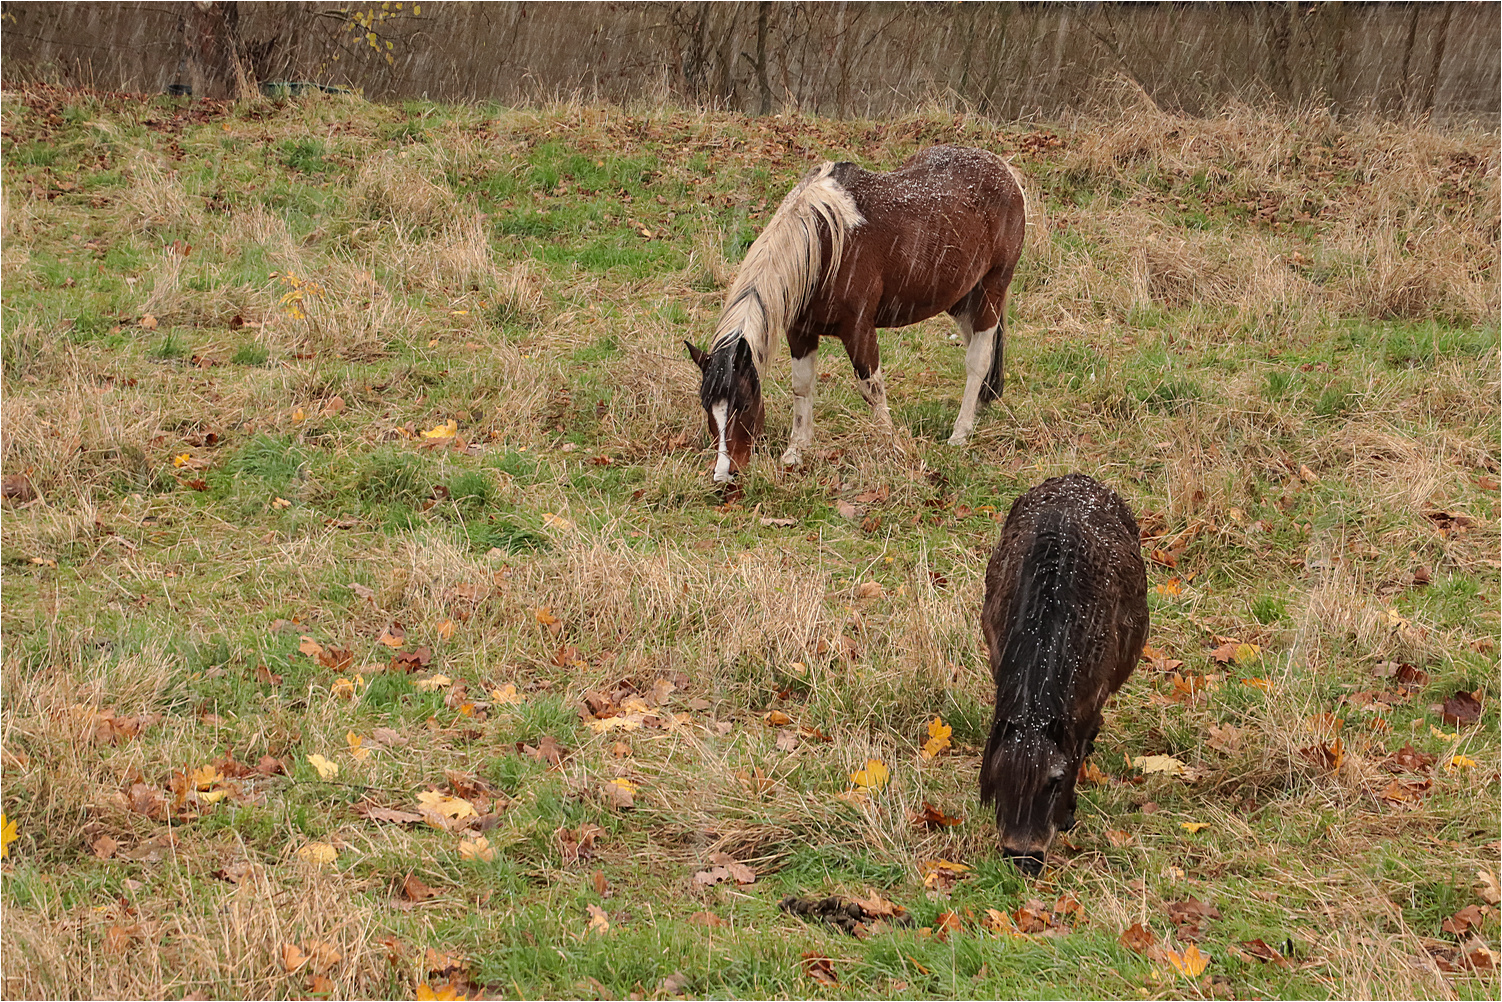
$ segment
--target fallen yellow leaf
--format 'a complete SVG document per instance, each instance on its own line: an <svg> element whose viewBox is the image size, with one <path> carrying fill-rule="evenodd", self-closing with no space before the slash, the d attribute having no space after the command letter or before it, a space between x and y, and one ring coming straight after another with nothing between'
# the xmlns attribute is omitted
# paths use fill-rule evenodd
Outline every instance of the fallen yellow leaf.
<svg viewBox="0 0 1502 1002"><path fill-rule="evenodd" d="M195 768L192 772L190 777L195 789L201 791L210 789L215 783L224 779L222 773L212 765L206 765Z"/></svg>
<svg viewBox="0 0 1502 1002"><path fill-rule="evenodd" d="M413 683L415 688L420 691L433 691L439 688L448 686L452 684L452 679L445 675L441 674L437 674L432 676L416 680Z"/></svg>
<svg viewBox="0 0 1502 1002"><path fill-rule="evenodd" d="M1181 822L1179 826L1192 834L1210 826L1208 823L1198 822Z"/></svg>
<svg viewBox="0 0 1502 1002"><path fill-rule="evenodd" d="M448 796L432 789L419 793L418 800L420 807L430 809L443 816L456 819L478 815L473 805L466 799Z"/></svg>
<svg viewBox="0 0 1502 1002"><path fill-rule="evenodd" d="M8 846L19 837L16 822L11 819L7 819L4 814L0 812L0 858L7 858L9 854Z"/></svg>
<svg viewBox="0 0 1502 1002"><path fill-rule="evenodd" d="M634 731L642 726L642 718L638 715L618 715L610 718L585 721L585 727L595 733L602 734L614 730Z"/></svg>
<svg viewBox="0 0 1502 1002"><path fill-rule="evenodd" d="M490 695L492 701L501 705L510 705L524 702L523 697L519 695L514 684L509 683L502 687L491 690Z"/></svg>
<svg viewBox="0 0 1502 1002"><path fill-rule="evenodd" d="M589 931L602 935L608 932L610 928L610 924L604 910L595 904L587 904L587 910L590 916L588 927Z"/></svg>
<svg viewBox="0 0 1502 1002"><path fill-rule="evenodd" d="M338 856L337 850L330 843L320 842L310 842L299 848L295 853L298 857L308 862L319 864L326 864L334 862Z"/></svg>
<svg viewBox="0 0 1502 1002"><path fill-rule="evenodd" d="M1171 756L1163 755L1141 756L1130 759L1129 764L1145 774L1158 773L1164 773L1170 775L1183 775L1187 768L1183 762Z"/></svg>
<svg viewBox="0 0 1502 1002"><path fill-rule="evenodd" d="M890 769L882 760L873 758L867 760L863 769L850 774L850 779L858 792L873 792L882 790L887 786L890 778Z"/></svg>
<svg viewBox="0 0 1502 1002"><path fill-rule="evenodd" d="M432 429L421 432L422 437L429 439L449 438L457 436L457 423L455 419L451 419L444 423L437 425Z"/></svg>
<svg viewBox="0 0 1502 1002"><path fill-rule="evenodd" d="M1193 979L1199 976L1205 969L1208 963L1208 957L1201 953L1195 944L1190 943L1181 954L1172 950L1165 950L1164 955L1182 977Z"/></svg>
<svg viewBox="0 0 1502 1002"><path fill-rule="evenodd" d="M936 716L928 725L929 738L925 742L922 748L921 753L924 758L934 758L950 747L952 731L952 727L944 723L941 716Z"/></svg>
<svg viewBox="0 0 1502 1002"><path fill-rule="evenodd" d="M461 857L468 859L473 859L485 862L493 861L495 857L495 850L490 845L486 836L463 839L458 846Z"/></svg>
<svg viewBox="0 0 1502 1002"><path fill-rule="evenodd" d="M314 767L321 779L326 781L334 779L339 773L339 765L320 754L312 754L306 758Z"/></svg>
<svg viewBox="0 0 1502 1002"><path fill-rule="evenodd" d="M1451 759L1447 766L1447 771L1453 771L1458 768L1463 769L1473 768L1478 764L1475 760L1463 754L1455 754Z"/></svg>
<svg viewBox="0 0 1502 1002"><path fill-rule="evenodd" d="M446 619L436 627L437 632L442 639L448 640L453 636L457 628L456 624L452 620Z"/></svg>
<svg viewBox="0 0 1502 1002"><path fill-rule="evenodd" d="M348 731L346 737L350 753L357 762L362 762L369 757L371 750L370 748L363 746L363 739L352 731Z"/></svg>

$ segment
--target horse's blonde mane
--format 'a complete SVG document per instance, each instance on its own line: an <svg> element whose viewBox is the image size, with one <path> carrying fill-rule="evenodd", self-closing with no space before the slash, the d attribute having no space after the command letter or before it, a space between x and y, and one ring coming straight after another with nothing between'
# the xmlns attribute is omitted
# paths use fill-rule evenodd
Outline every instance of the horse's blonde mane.
<svg viewBox="0 0 1502 1002"><path fill-rule="evenodd" d="M770 222L749 248L730 290L712 342L712 352L743 336L751 350L758 371L762 370L778 335L784 332L806 305L825 274L833 275L839 268L848 232L865 222L851 195L831 176L836 164L827 161L808 173L786 196ZM818 221L822 219L830 235L831 251L829 262L822 261Z"/></svg>

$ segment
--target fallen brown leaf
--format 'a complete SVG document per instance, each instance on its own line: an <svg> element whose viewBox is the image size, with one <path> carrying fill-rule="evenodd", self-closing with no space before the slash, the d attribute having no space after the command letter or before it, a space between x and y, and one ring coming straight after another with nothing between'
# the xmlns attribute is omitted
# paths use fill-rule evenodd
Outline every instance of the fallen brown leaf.
<svg viewBox="0 0 1502 1002"><path fill-rule="evenodd" d="M1482 708L1480 700L1474 692L1457 691L1442 704L1442 718L1444 722L1453 726L1474 724L1479 721Z"/></svg>
<svg viewBox="0 0 1502 1002"><path fill-rule="evenodd" d="M1242 941L1241 945L1249 955L1264 963L1269 962L1281 967L1288 967L1290 962L1275 949L1267 944L1261 938L1248 941Z"/></svg>
<svg viewBox="0 0 1502 1002"><path fill-rule="evenodd" d="M438 892L424 883L414 875L409 873L404 878L400 888L400 894L406 900L413 902L421 902L436 896Z"/></svg>
<svg viewBox="0 0 1502 1002"><path fill-rule="evenodd" d="M1156 938L1149 928L1137 923L1124 930L1117 939L1121 945L1138 953L1144 953L1156 943Z"/></svg>
<svg viewBox="0 0 1502 1002"><path fill-rule="evenodd" d="M731 924L727 920L712 912L702 910L692 914L688 921L695 924L711 928L727 927Z"/></svg>
<svg viewBox="0 0 1502 1002"><path fill-rule="evenodd" d="M1472 904L1461 909L1451 916L1445 919L1441 926L1442 931L1459 936L1463 936L1473 928L1481 925L1485 917L1483 910L1479 906Z"/></svg>
<svg viewBox="0 0 1502 1002"><path fill-rule="evenodd" d="M921 812L908 812L909 820L914 827L921 828L938 829L961 824L964 818L947 816L939 809L927 801L923 801Z"/></svg>
<svg viewBox="0 0 1502 1002"><path fill-rule="evenodd" d="M812 979L826 985L836 986L840 984L830 959L807 952L802 953L804 971Z"/></svg>

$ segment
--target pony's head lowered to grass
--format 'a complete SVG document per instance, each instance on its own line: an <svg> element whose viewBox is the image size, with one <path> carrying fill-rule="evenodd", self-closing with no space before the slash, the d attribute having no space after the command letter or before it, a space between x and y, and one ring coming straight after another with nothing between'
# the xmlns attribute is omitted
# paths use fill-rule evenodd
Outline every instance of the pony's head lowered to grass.
<svg viewBox="0 0 1502 1002"><path fill-rule="evenodd" d="M744 338L734 338L706 352L685 341L688 352L703 374L699 397L707 413L710 435L718 452L713 479L719 482L729 482L748 463L754 441L762 433L765 413L759 378L750 347Z"/></svg>

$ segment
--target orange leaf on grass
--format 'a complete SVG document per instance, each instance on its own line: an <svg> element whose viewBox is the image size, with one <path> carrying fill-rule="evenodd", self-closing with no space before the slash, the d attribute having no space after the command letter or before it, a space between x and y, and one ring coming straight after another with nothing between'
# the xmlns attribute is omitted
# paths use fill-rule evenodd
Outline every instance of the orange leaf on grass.
<svg viewBox="0 0 1502 1002"><path fill-rule="evenodd" d="M936 716L928 725L927 730L929 737L922 746L921 754L925 758L935 758L949 748L951 743L952 727L944 722L940 716Z"/></svg>

